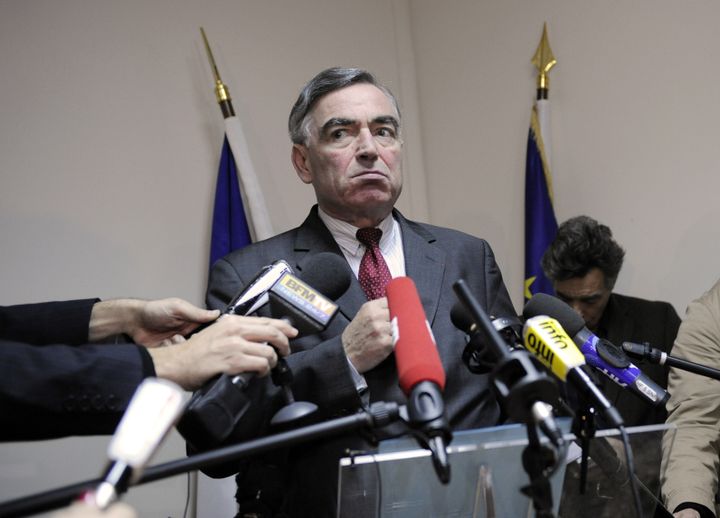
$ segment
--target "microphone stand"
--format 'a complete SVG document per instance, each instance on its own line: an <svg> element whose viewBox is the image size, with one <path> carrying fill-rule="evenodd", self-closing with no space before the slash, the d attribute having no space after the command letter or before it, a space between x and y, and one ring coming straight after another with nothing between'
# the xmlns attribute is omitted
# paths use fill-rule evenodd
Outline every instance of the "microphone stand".
<svg viewBox="0 0 720 518"><path fill-rule="evenodd" d="M522 488L522 492L531 498L538 518L553 518L552 505L552 494L549 478L560 465L565 456L566 447L562 434L554 425L551 419L539 419L538 413L549 414L541 417L552 417L543 402L556 401L559 395L557 385L548 377L536 369L529 355L523 351L517 350L510 352L485 312L471 293L464 281L460 279L453 286L457 296L469 312L476 325L480 326L489 338L497 360L496 366L491 374L492 385L510 418L526 423L528 438L528 445L524 450L522 456L523 466L530 479L530 484ZM540 442L536 422L556 447L555 451Z"/></svg>
<svg viewBox="0 0 720 518"><path fill-rule="evenodd" d="M666 365L697 374L716 380L720 380L720 370L676 357L671 356L664 352L652 347L648 343L640 344L629 342L623 342L622 348L627 354L636 359L645 360L655 364Z"/></svg>
<svg viewBox="0 0 720 518"><path fill-rule="evenodd" d="M572 421L571 430L579 440L581 449L581 457L579 487L579 494L584 494L587 486L587 479L590 441L594 438L596 433L595 418L595 409L585 404L575 415Z"/></svg>
<svg viewBox="0 0 720 518"><path fill-rule="evenodd" d="M401 415L397 403L375 402L367 409L350 416L338 418L293 430L214 450L147 468L135 485L139 485L195 470L201 469L317 439L335 436L367 428L383 427L399 419ZM0 504L0 516L6 518L27 516L69 505L85 490L96 486L102 479L97 478L9 501Z"/></svg>

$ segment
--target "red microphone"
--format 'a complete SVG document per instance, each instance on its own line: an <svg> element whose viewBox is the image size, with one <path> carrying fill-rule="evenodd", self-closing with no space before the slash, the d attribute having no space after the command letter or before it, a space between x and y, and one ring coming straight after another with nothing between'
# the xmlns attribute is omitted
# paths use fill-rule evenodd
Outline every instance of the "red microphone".
<svg viewBox="0 0 720 518"><path fill-rule="evenodd" d="M408 420L414 434L424 448L431 450L433 464L441 482L448 483L450 478L450 468L445 445L453 439L445 413L442 393L445 383L445 373L414 282L408 277L399 277L391 280L386 289L395 350L395 355L400 387L408 398Z"/></svg>

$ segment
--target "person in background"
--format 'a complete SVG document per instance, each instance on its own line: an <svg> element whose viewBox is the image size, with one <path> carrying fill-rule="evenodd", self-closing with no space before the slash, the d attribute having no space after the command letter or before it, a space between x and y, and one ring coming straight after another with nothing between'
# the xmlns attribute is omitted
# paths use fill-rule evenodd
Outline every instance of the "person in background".
<svg viewBox="0 0 720 518"><path fill-rule="evenodd" d="M667 506L677 518L713 518L718 516L718 470L720 466L720 381L673 367L670 371L669 379L668 424L676 425L677 429L666 433L663 442L663 458L661 471L662 493ZM713 287L696 300L689 304L673 348L673 356L720 370L720 280Z"/></svg>
<svg viewBox="0 0 720 518"><path fill-rule="evenodd" d="M681 321L672 305L662 301L651 301L612 292L622 267L625 251L613 238L610 228L587 216L581 215L569 219L560 225L556 237L544 254L541 263L545 274L552 282L557 297L567 303L582 316L588 328L596 335L618 346L624 341L646 343L669 354ZM645 401L614 383L604 376L597 377L603 391L620 412L627 426L664 423L667 411L662 405L653 407ZM633 361L639 365L642 371L662 387L666 389L668 372L665 366Z"/></svg>

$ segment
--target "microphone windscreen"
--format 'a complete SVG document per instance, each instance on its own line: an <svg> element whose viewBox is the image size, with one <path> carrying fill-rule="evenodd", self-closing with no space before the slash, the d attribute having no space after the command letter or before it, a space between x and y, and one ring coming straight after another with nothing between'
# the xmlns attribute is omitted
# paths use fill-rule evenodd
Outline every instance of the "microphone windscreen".
<svg viewBox="0 0 720 518"><path fill-rule="evenodd" d="M445 373L416 288L414 282L409 277L398 277L391 280L386 289L395 346L395 354L400 387L407 396L416 384L422 381L431 381L437 384L442 391L445 383Z"/></svg>
<svg viewBox="0 0 720 518"><path fill-rule="evenodd" d="M559 299L550 295L538 293L531 298L523 309L523 316L526 320L533 317L543 315L551 317L557 320L566 333L573 337L586 326L585 322L583 318L568 305Z"/></svg>
<svg viewBox="0 0 720 518"><path fill-rule="evenodd" d="M348 263L344 258L337 254L329 252L323 252L312 256L302 270L301 279L316 290L331 300L336 300L346 292L350 285L352 279L352 275Z"/></svg>
<svg viewBox="0 0 720 518"><path fill-rule="evenodd" d="M474 323L469 312L461 302L456 302L451 309L450 316L453 326L469 335L471 331Z"/></svg>

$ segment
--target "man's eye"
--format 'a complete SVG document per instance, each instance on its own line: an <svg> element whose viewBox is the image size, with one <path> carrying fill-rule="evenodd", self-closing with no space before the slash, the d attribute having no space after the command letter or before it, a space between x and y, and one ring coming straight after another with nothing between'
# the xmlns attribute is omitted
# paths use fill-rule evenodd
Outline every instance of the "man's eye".
<svg viewBox="0 0 720 518"><path fill-rule="evenodd" d="M337 129L333 131L332 131L330 135L333 140L340 140L348 136L348 131L345 129Z"/></svg>
<svg viewBox="0 0 720 518"><path fill-rule="evenodd" d="M379 128L376 133L379 137L395 138L396 135L394 130L392 128L386 127L382 127L384 128Z"/></svg>

